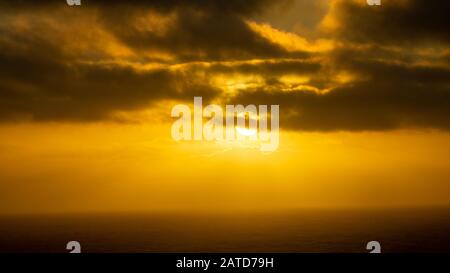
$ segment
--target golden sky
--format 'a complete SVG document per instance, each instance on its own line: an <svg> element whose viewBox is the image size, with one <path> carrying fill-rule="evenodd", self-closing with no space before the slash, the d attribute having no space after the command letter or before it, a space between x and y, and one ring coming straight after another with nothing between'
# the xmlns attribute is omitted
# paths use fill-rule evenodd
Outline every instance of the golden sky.
<svg viewBox="0 0 450 273"><path fill-rule="evenodd" d="M210 1L186 0L120 1L82 1L81 7L68 7L65 1L49 1L0 2L0 213L17 213L170 210L282 210L309 207L359 207L450 206L450 164L448 157L450 142L450 46L448 2L414 0L382 1L382 6L368 6L365 0L245 0ZM280 145L277 151L263 154L251 143L241 141L230 143L208 142L175 142L171 137L171 108L178 103L192 104L193 96L202 96L205 104L280 104Z"/></svg>

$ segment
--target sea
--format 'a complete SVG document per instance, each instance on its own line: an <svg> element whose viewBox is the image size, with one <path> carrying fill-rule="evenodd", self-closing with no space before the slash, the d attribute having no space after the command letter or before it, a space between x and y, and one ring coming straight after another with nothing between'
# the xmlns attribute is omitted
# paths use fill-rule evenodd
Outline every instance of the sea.
<svg viewBox="0 0 450 273"><path fill-rule="evenodd" d="M304 209L284 211L246 212L133 212L109 213L8 215L0 216L0 252L70 252L65 247L70 240L80 242L81 252L106 253L171 253L175 252L198 253L208 252L219 253L229 252L246 253L358 253L370 252L366 248L368 242L375 241L380 243L382 253L399 253L412 252L419 253L450 252L450 209L442 208L422 209L405 208L401 209Z"/></svg>

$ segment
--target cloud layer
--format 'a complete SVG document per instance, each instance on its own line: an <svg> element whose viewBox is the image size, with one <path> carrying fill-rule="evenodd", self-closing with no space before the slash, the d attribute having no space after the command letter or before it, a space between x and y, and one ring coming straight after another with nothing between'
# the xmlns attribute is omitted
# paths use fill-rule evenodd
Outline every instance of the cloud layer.
<svg viewBox="0 0 450 273"><path fill-rule="evenodd" d="M302 14L308 14L301 4L313 0L281 1L229 1L166 1L89 1L80 8L67 7L64 1L49 1L31 5L31 1L20 1L1 4L0 34L0 120L10 122L24 119L38 121L87 121L111 119L114 112L147 109L164 100L182 100L191 101L193 96L199 95L210 101L250 104L280 104L282 129L327 131L338 130L385 130L408 127L450 129L450 54L448 26L450 22L444 11L448 9L448 4L438 1L405 0L393 2L384 1L381 7L366 6L365 1L328 1L324 14L317 13L317 20L312 20L308 15L308 30L295 28L278 29L274 10L279 10L281 16L286 8L298 7L298 25L302 25Z"/></svg>

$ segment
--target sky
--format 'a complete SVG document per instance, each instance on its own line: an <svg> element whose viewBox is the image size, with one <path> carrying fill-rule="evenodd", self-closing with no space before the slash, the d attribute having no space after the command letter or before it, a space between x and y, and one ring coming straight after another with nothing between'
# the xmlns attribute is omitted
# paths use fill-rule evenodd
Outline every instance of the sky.
<svg viewBox="0 0 450 273"><path fill-rule="evenodd" d="M448 30L450 2L434 0L383 0L381 6L368 6L365 0L229 0L83 1L80 7L70 7L63 1L0 1L0 213L94 212L98 211L259 210L285 210L302 208L450 206L450 163L447 158L450 141L450 34ZM178 103L192 105L194 96L202 96L205 104L280 105L280 142L278 150L264 154L250 142L176 142L171 137L171 108Z"/></svg>

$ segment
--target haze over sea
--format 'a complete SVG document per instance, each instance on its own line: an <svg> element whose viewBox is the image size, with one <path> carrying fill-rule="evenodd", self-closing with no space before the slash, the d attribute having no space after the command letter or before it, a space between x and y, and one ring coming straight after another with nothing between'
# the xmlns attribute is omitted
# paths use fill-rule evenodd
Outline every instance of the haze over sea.
<svg viewBox="0 0 450 273"><path fill-rule="evenodd" d="M346 209L326 210L315 209L279 212L264 212L194 213L119 213L39 215L4 216L0 217L0 252L68 252L65 248L68 241L75 240L81 242L82 252L368 252L365 248L367 242L374 240L381 242L382 252L431 252L450 251L450 209L433 209Z"/></svg>

